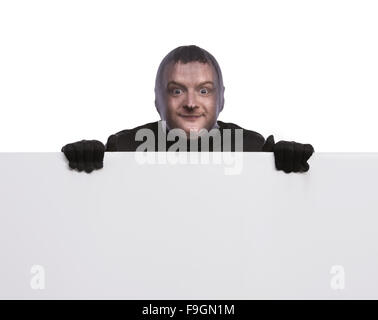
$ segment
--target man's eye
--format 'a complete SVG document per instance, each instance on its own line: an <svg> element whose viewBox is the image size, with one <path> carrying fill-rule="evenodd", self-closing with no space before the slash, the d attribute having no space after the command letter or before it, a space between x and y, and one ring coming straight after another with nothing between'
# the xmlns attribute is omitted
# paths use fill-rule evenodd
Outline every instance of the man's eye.
<svg viewBox="0 0 378 320"><path fill-rule="evenodd" d="M182 93L182 90L178 88L176 88L172 90L172 92L174 95L178 95Z"/></svg>
<svg viewBox="0 0 378 320"><path fill-rule="evenodd" d="M209 92L210 91L206 88L201 88L200 91L201 94L208 94Z"/></svg>

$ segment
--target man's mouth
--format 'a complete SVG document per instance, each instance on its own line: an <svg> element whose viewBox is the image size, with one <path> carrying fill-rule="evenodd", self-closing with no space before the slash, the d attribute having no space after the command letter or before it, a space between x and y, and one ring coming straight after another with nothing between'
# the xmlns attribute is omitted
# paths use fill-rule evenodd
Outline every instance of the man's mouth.
<svg viewBox="0 0 378 320"><path fill-rule="evenodd" d="M188 115L180 114L179 116L185 119L186 120L190 121L194 121L201 117L203 115L199 114L201 115L194 115L192 114Z"/></svg>

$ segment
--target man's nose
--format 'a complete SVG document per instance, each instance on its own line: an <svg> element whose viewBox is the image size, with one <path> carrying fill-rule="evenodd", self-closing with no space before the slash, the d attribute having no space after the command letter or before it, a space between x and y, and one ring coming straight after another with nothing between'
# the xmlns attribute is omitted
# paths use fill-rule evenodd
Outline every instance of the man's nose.
<svg viewBox="0 0 378 320"><path fill-rule="evenodd" d="M198 108L196 101L195 93L190 90L188 90L185 102L184 103L184 107L188 109L191 109Z"/></svg>

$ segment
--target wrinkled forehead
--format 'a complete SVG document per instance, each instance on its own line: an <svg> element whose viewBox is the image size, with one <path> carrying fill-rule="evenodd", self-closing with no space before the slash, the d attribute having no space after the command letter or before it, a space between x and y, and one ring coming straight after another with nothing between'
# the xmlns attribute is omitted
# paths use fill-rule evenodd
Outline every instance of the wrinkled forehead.
<svg viewBox="0 0 378 320"><path fill-rule="evenodd" d="M162 85L165 89L167 87L168 83L173 82L179 83L184 85L188 87L196 87L198 84L210 81L213 82L214 87L218 86L217 85L217 81L216 72L214 68L211 63L193 62L184 63L180 62L170 62L165 68L163 74L162 81Z"/></svg>

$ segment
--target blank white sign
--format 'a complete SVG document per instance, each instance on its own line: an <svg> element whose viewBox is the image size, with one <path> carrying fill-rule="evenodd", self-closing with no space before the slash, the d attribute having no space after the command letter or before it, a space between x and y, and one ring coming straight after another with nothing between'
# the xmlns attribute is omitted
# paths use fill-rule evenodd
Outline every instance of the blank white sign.
<svg viewBox="0 0 378 320"><path fill-rule="evenodd" d="M88 174L70 170L62 153L0 153L0 298L5 299L272 299L378 299L378 203L377 199L378 153L315 153L310 160L310 172L288 174L275 170L273 153L238 153L222 159L219 164L213 162L193 164L189 154L161 153L148 153L156 163L142 163L147 153L106 153L103 169Z"/></svg>

